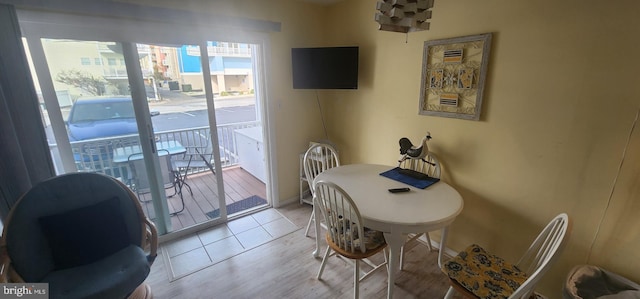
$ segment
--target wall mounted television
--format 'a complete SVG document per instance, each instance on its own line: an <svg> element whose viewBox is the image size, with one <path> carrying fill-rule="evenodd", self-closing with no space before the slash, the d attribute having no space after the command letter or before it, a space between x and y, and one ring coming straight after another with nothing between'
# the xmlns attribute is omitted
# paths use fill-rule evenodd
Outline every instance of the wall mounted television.
<svg viewBox="0 0 640 299"><path fill-rule="evenodd" d="M359 47L355 46L349 47L328 47L306 48L292 48L291 52L292 58L292 63L293 89L358 89L358 57Z"/></svg>

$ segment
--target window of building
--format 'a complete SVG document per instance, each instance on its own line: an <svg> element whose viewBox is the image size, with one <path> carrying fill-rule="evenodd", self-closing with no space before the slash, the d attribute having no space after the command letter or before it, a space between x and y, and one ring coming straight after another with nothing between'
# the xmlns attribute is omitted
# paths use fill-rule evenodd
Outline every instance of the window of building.
<svg viewBox="0 0 640 299"><path fill-rule="evenodd" d="M102 61L101 58L94 58L94 64L97 65L102 65Z"/></svg>
<svg viewBox="0 0 640 299"><path fill-rule="evenodd" d="M91 62L90 58L86 57L81 57L81 65L90 65L91 63Z"/></svg>
<svg viewBox="0 0 640 299"><path fill-rule="evenodd" d="M116 59L114 58L108 58L108 65L116 65Z"/></svg>

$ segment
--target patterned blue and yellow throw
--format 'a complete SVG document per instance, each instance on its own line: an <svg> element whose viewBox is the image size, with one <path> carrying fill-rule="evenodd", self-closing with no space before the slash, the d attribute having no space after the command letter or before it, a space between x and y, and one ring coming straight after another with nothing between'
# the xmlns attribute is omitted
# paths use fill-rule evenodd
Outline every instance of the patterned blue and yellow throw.
<svg viewBox="0 0 640 299"><path fill-rule="evenodd" d="M467 248L452 259L445 263L442 270L451 278L478 297L484 299L499 299L508 298L527 278L527 274L523 272L514 265L505 261L499 257L489 253L477 244L472 244Z"/></svg>

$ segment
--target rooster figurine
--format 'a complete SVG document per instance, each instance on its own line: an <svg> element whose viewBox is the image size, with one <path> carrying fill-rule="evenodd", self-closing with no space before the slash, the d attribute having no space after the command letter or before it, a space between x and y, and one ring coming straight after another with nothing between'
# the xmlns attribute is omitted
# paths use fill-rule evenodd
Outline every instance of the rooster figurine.
<svg viewBox="0 0 640 299"><path fill-rule="evenodd" d="M404 137L399 140L401 159L400 157L399 163L407 159L407 158L416 159L420 159L425 162L430 163L424 158L428 155L429 151L427 143L432 137L428 131L426 135L423 139L419 147L414 146L408 138Z"/></svg>

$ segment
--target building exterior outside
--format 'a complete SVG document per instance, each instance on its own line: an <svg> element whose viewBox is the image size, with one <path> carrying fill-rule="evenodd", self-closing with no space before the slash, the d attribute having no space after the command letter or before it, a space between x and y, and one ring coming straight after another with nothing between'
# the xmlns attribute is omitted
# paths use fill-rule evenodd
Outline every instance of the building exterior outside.
<svg viewBox="0 0 640 299"><path fill-rule="evenodd" d="M208 42L208 46L209 66L211 71L213 92L220 95L231 94L246 94L254 92L254 84L252 66L251 49L248 44L231 43L223 42ZM177 56L179 65L181 84L190 84L193 90L203 89L202 73L202 69L200 61L200 51L198 46L182 46L178 51Z"/></svg>
<svg viewBox="0 0 640 299"><path fill-rule="evenodd" d="M129 90L125 63L120 44L115 42L80 41L55 39L42 39L48 63L61 106L68 106L79 97L102 95L129 95ZM155 98L158 93L153 91L158 87L173 87L185 91L197 91L203 89L202 70L200 63L200 52L198 46L165 47L152 45L138 44L139 62L148 87L147 92L148 98ZM251 53L249 45L245 44L218 42L208 42L209 63L211 71L213 92L219 95L253 93L254 88ZM61 80L64 76L68 80ZM78 81L84 81L78 85Z"/></svg>

